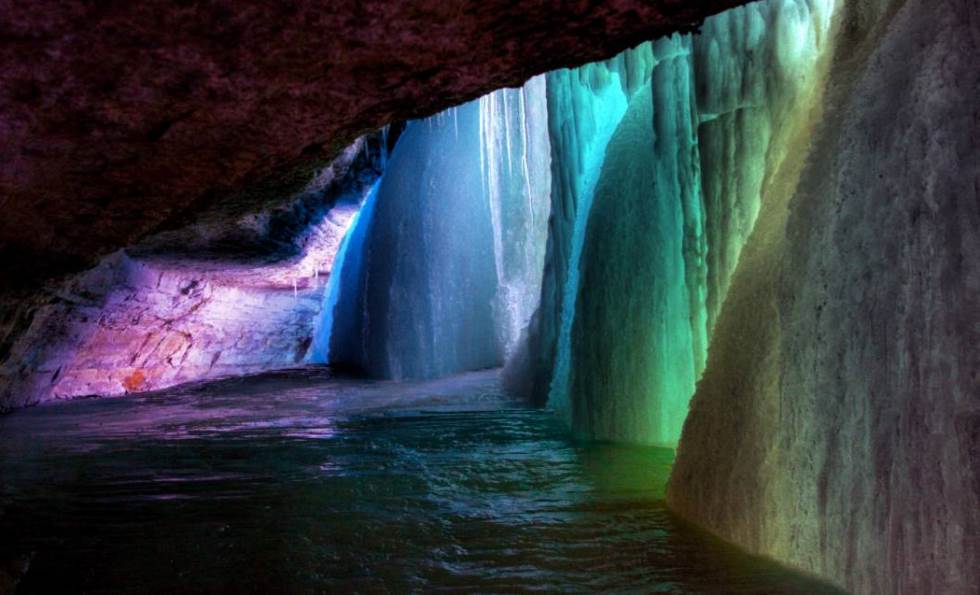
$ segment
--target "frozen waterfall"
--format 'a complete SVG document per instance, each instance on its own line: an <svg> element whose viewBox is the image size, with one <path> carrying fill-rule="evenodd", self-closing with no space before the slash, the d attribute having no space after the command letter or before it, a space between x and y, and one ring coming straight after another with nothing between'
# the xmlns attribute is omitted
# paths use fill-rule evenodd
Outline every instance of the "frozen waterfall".
<svg viewBox="0 0 980 595"><path fill-rule="evenodd" d="M767 182L789 154L788 123L809 117L807 98L813 94L818 62L826 53L834 0L769 0L737 8L708 19L698 35L675 36L644 44L604 62L555 71L406 126L377 187L345 241L314 349L327 362L353 365L381 378L427 378L507 364L507 379L552 408L581 436L598 439L673 445L677 442L695 386L705 366L711 334L738 259L768 192Z"/></svg>
<svg viewBox="0 0 980 595"><path fill-rule="evenodd" d="M329 362L356 366L376 377L401 379L436 377L463 371L500 366L515 347L533 312L539 296L550 201L549 143L547 138L545 80L541 77L529 81L523 88L502 90L429 118L408 123L393 152L378 187L372 213L358 222L357 228L364 236L359 257L344 263L337 302L331 309L335 321L329 337Z"/></svg>
<svg viewBox="0 0 980 595"><path fill-rule="evenodd" d="M698 36L678 36L643 45L612 60L548 74L553 176L553 216L540 306L532 328L526 368L514 372L535 395L547 394L547 402L582 436L597 439L673 445L677 442L696 383L705 365L710 335L743 246L765 201L767 176L779 168L788 151L784 132L791 120L809 117L806 99L813 91L817 63L827 52L827 36L834 7L833 0L771 0L734 9L708 19Z"/></svg>

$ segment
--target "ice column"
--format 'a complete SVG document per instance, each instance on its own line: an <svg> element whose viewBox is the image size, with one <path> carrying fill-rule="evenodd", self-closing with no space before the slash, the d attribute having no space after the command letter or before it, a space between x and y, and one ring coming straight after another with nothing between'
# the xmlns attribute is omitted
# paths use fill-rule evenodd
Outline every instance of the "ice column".
<svg viewBox="0 0 980 595"><path fill-rule="evenodd" d="M544 75L531 79L520 89L503 89L479 99L482 171L494 235L494 253L498 287L494 311L499 340L506 358L514 354L539 300L547 237L547 222L551 209L550 202L551 180L546 88Z"/></svg>
<svg viewBox="0 0 980 595"><path fill-rule="evenodd" d="M653 44L654 65L652 79L632 99L608 146L596 189L580 263L581 275L576 316L572 331L572 363L569 389L574 430L590 438L667 444L676 440L706 349L704 304L705 287L703 220L694 97L689 37L674 37Z"/></svg>
<svg viewBox="0 0 980 595"><path fill-rule="evenodd" d="M648 79L650 54L648 46L623 53L610 61L547 73L548 123L551 148L551 196L552 214L548 230L547 251L539 308L532 321L526 352L511 361L507 371L510 382L543 401L548 400L556 411L568 417L567 387L571 353L571 330L578 285L578 260L581 253L593 193L609 140L626 110L630 95Z"/></svg>
<svg viewBox="0 0 980 595"><path fill-rule="evenodd" d="M545 80L539 77L518 90L503 90L423 120L409 122L395 147L377 191L373 212L364 228L365 239L360 256L344 269L330 349L330 363L355 365L377 378L427 378L500 365L514 351L540 294L547 221L550 211L550 156L546 128Z"/></svg>

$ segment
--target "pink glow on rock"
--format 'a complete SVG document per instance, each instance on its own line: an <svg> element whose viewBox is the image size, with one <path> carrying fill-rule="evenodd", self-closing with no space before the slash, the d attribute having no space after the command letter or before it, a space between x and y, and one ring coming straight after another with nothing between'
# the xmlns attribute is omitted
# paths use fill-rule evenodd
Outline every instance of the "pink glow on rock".
<svg viewBox="0 0 980 595"><path fill-rule="evenodd" d="M300 365L308 349L337 248L359 207L356 203L337 205L311 233L301 257L267 266L156 258L136 259L120 251L103 261L99 266L77 278L60 292L56 301L40 307L14 361L22 362L19 371L2 370L3 375L13 379L0 403L26 404L91 395L112 396L158 389L190 381L232 376Z"/></svg>

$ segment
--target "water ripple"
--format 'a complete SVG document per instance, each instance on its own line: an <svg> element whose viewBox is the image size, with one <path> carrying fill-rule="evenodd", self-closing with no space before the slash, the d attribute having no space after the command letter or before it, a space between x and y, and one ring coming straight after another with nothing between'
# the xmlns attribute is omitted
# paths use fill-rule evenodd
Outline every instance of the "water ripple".
<svg viewBox="0 0 980 595"><path fill-rule="evenodd" d="M673 455L669 450L574 443L548 412L529 408L500 390L495 372L472 374L436 382L403 384L338 380L299 372L201 385L135 398L86 401L35 408L0 419L0 561L31 559L19 589L25 593L90 591L103 592L473 592L555 591L800 593L833 592L823 585L737 551L677 521L664 506L663 495Z"/></svg>

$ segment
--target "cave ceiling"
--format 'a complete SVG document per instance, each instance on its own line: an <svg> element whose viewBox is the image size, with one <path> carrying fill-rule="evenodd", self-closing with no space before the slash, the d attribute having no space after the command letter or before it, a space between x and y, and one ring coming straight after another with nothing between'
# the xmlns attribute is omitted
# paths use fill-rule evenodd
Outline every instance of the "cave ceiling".
<svg viewBox="0 0 980 595"><path fill-rule="evenodd" d="M518 85L536 73L608 57L643 40L696 28L704 17L742 2L738 0L549 0L369 0L345 2L258 0L162 1L0 0L0 225L0 276L7 288L27 285L92 265L98 257L162 231L189 223L206 211L246 212L283 196L302 185L313 171L359 134L393 121L427 115L500 87Z"/></svg>

